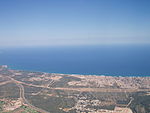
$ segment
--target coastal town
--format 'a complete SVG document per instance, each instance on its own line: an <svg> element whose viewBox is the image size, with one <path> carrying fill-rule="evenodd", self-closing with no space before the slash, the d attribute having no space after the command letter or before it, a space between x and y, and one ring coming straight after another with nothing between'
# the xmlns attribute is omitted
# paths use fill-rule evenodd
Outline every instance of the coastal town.
<svg viewBox="0 0 150 113"><path fill-rule="evenodd" d="M150 109L149 104L150 106L150 77L124 77L120 76L88 75L61 74L53 73L35 72L18 70L14 70L3 64L0 68L0 112L3 113L149 113Z"/></svg>

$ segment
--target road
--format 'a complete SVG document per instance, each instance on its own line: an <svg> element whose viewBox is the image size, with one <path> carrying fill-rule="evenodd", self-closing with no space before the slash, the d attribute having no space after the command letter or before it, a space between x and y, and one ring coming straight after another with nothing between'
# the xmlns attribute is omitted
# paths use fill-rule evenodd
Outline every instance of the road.
<svg viewBox="0 0 150 113"><path fill-rule="evenodd" d="M43 91L45 90L43 89L49 89L55 82L55 81L53 80L49 81L49 82L45 87L44 85L40 91L36 93L32 93L32 95L37 95L41 93ZM34 87L34 86L33 85L33 87ZM37 86L36 85L36 87L37 87Z"/></svg>
<svg viewBox="0 0 150 113"><path fill-rule="evenodd" d="M1 81L0 86L3 85L13 82L10 80L8 81L2 82Z"/></svg>
<svg viewBox="0 0 150 113"><path fill-rule="evenodd" d="M20 89L20 95L23 100L24 104L27 104L30 108L34 109L39 112L44 113L50 113L44 110L34 106L28 102L29 101L25 98L24 93L24 88L22 84L18 84L18 85Z"/></svg>
<svg viewBox="0 0 150 113"><path fill-rule="evenodd" d="M25 93L23 85L18 81L10 77L7 78L11 79L12 83L13 82L19 87L20 91L20 98L22 101L22 103L35 110L42 113L51 113L49 112L48 112L35 106L30 103L29 102L25 97Z"/></svg>
<svg viewBox="0 0 150 113"><path fill-rule="evenodd" d="M10 82L14 82L20 89L20 97L22 100L22 104L23 102L26 106L27 105L31 108L42 113L50 113L33 105L29 102L28 101L25 97L24 86L22 85L26 85L28 86L42 88L42 89L40 92L44 90L43 89L47 89L54 90L63 90L67 91L65 90L72 91L87 92L126 92L124 93L129 92L145 91L150 91L150 89L128 89L112 88L89 88L91 87L85 88L69 88L65 87L67 88L59 87L52 87L52 86L55 81L51 80L53 81L51 81L46 85L38 85L30 84L20 81L14 79L14 78L7 76L10 80L2 83L0 83L0 85L2 84L6 84ZM131 98L130 103L129 101L128 105L126 105L126 107L127 109L129 105L130 105L133 100L133 98ZM124 111L126 111L125 109L121 111L124 113Z"/></svg>

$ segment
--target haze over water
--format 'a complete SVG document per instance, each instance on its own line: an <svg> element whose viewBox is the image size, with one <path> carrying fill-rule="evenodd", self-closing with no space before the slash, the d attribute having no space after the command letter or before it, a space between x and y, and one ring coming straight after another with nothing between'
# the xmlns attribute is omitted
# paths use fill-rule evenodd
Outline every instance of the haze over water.
<svg viewBox="0 0 150 113"><path fill-rule="evenodd" d="M0 49L1 53L0 54L0 65L5 64L10 66L10 68L15 69L27 70L32 71L40 71L54 73L76 74L108 75L117 76L150 76L150 59L149 61L150 55L150 46L135 46L129 45L131 46L123 46L119 45L121 46L86 46L80 47L82 46L76 47L53 47L31 48L17 48L9 49L11 48Z"/></svg>

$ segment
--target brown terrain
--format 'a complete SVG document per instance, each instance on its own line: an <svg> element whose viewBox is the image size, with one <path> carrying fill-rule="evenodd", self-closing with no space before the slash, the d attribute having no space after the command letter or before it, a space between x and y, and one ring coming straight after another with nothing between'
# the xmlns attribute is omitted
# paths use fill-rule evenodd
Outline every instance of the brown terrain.
<svg viewBox="0 0 150 113"><path fill-rule="evenodd" d="M0 104L1 112L26 113L26 112L33 113L31 112L38 113L67 113L65 112L72 113L136 113L136 108L134 108L135 104L136 100L133 95L139 94L139 92L142 92L142 95L146 95L149 96L150 88L150 77L117 77L107 76L85 75L75 75L57 74L53 73L31 72L8 69L7 66L0 66L0 102L3 104ZM149 113L149 111L145 111L150 108L139 107L139 111L137 113ZM13 92L13 86L17 90L18 89L15 99L9 92ZM7 94L8 96L4 95ZM143 97L146 98L148 97Z"/></svg>

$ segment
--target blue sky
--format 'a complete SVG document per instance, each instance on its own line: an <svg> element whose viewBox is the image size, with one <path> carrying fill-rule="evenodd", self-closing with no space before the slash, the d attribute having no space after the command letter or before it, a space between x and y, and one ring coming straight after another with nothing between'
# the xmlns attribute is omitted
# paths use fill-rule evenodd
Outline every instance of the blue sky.
<svg viewBox="0 0 150 113"><path fill-rule="evenodd" d="M21 46L42 46L75 45L86 45L125 44L150 44L150 0L0 0L0 46L8 47Z"/></svg>

